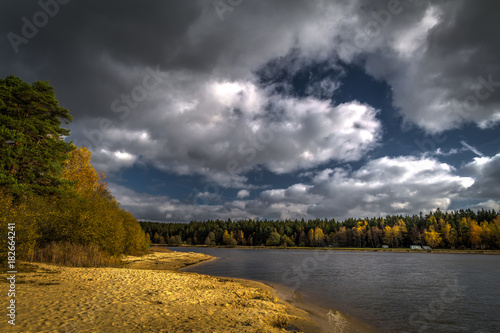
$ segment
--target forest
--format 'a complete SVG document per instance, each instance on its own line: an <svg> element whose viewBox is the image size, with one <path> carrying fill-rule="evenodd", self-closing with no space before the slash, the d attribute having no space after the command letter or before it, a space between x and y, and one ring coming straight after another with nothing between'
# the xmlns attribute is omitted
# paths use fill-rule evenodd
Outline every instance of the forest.
<svg viewBox="0 0 500 333"><path fill-rule="evenodd" d="M139 253L149 249L149 236L144 233L136 219L128 212L121 208L107 187L104 174L100 174L90 165L91 153L85 147L79 148L63 139L69 135L69 130L62 127L62 123L68 124L72 119L68 110L58 105L54 89L46 82L38 81L30 85L13 75L0 81L0 248L0 261L22 260L54 262L81 265L105 264L110 259L126 253Z"/></svg>
<svg viewBox="0 0 500 333"><path fill-rule="evenodd" d="M173 245L242 246L309 247L337 247L378 248L384 245L394 248L408 248L412 245L430 246L432 248L459 249L500 249L500 215L494 210L482 210L475 212L469 209L449 212L443 212L438 208L432 213L409 216L393 216L359 219L350 218L339 223L333 219L263 221L259 220L242 220L238 221L224 220L193 221L189 223L180 223L140 222L144 231L150 235L152 243Z"/></svg>

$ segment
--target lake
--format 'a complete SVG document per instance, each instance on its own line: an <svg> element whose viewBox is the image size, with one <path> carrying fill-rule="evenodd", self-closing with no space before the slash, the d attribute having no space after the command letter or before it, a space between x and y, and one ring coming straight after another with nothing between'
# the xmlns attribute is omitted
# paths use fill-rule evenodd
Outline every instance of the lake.
<svg viewBox="0 0 500 333"><path fill-rule="evenodd" d="M382 332L473 332L477 333L500 332L500 255L413 253L404 253L304 250L204 248L184 248L170 248L175 251L207 253L220 259L191 267L185 270L208 275L241 278L285 285L299 292L306 301L347 313L370 325L376 330Z"/></svg>

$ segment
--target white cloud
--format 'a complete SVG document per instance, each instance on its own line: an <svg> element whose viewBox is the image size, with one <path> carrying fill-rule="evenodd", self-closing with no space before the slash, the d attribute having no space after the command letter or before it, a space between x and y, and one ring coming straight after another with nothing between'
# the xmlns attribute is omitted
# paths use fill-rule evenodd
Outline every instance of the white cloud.
<svg viewBox="0 0 500 333"><path fill-rule="evenodd" d="M439 22L438 14L438 8L430 5L425 12L421 20L414 25L410 25L394 38L392 48L396 50L399 55L407 58L417 55L414 53L418 52L422 53L426 47L425 43L429 30Z"/></svg>
<svg viewBox="0 0 500 333"><path fill-rule="evenodd" d="M462 140L460 143L463 145L466 150L469 150L478 156L482 157L484 156L477 148L470 145L466 142Z"/></svg>
<svg viewBox="0 0 500 333"><path fill-rule="evenodd" d="M92 163L94 167L98 170L105 170L109 172L115 171L132 166L137 160L137 155L132 154L128 152L122 150L110 151L105 148L101 148L98 150L92 152Z"/></svg>
<svg viewBox="0 0 500 333"><path fill-rule="evenodd" d="M498 200L493 200L491 199L484 202L481 202L477 204L470 206L464 207L474 211L481 210L481 209L490 210L496 210L497 212L500 211L500 201Z"/></svg>
<svg viewBox="0 0 500 333"><path fill-rule="evenodd" d="M477 157L467 164L461 169L461 172L466 175L476 179L474 185L469 188L467 192L463 194L464 198L479 198L483 199L500 201L500 191L498 190L500 187L500 153L492 157Z"/></svg>
<svg viewBox="0 0 500 333"><path fill-rule="evenodd" d="M278 95L258 86L251 81L201 81L184 73L170 73L165 79L161 88L151 93L150 108L146 114L137 109L128 116L124 128L113 127L101 130L103 150L126 153L141 163L151 164L159 169L183 175L201 174L225 187L246 187L244 173L260 165L275 173L285 173L313 167L329 161L353 161L358 160L377 145L380 138L382 126L377 117L377 111L368 105L355 101L334 106L330 102L311 97L302 99ZM96 149L95 165L104 168L130 167L131 163L117 163L118 156Z"/></svg>
<svg viewBox="0 0 500 333"><path fill-rule="evenodd" d="M170 220L183 220L214 218L271 218L275 219L333 217L339 220L351 217L382 216L389 214L413 214L421 211L426 212L438 207L444 210L448 208L454 199L459 198L461 193L468 190L474 182L474 178L456 175L456 170L449 165L430 158L401 157L393 158L386 157L370 161L356 171L341 169L326 169L311 175L310 184L301 183L282 189L265 190L256 198L250 199L246 190L238 191L237 200L207 205L202 201L185 203L167 198L155 198L151 200L141 194L125 197L126 208L134 212L143 211L145 204L159 215L172 214ZM118 200L125 191L120 189L117 196ZM131 198L140 204L130 203ZM159 199L166 201L160 204Z"/></svg>
<svg viewBox="0 0 500 333"><path fill-rule="evenodd" d="M250 196L250 192L247 190L240 190L239 192L238 190L237 197L238 199L242 199Z"/></svg>
<svg viewBox="0 0 500 333"><path fill-rule="evenodd" d="M340 216L344 218L351 216L383 216L387 214L410 214L421 211L426 211L439 207L445 210L450 204L452 199L458 195L460 191L472 185L473 178L455 176L453 167L429 158L403 157L391 158L385 157L370 161L358 170L353 172L341 169L321 171L312 181L315 185L310 193L323 196L323 200L310 207L308 211L311 216Z"/></svg>

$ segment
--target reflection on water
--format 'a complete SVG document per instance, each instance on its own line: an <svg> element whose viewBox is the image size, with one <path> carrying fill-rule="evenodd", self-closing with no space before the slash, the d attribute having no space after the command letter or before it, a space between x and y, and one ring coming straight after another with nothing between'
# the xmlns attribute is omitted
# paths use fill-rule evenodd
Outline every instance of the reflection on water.
<svg viewBox="0 0 500 333"><path fill-rule="evenodd" d="M370 324L382 332L500 332L500 256L491 255L411 253L356 252L310 250L269 250L210 248L172 248L177 251L206 253L221 259L187 269L202 274L250 279L282 284L299 291L306 299L324 307L348 313Z"/></svg>

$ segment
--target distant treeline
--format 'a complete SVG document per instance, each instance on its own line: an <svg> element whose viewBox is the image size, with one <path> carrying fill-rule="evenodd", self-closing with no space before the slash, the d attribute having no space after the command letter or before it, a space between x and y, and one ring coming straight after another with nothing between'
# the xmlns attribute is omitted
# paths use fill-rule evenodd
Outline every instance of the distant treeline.
<svg viewBox="0 0 500 333"><path fill-rule="evenodd" d="M140 222L144 231L150 235L152 243L174 245L198 245L203 244L211 246L222 245L235 246L239 245L248 246L317 247L327 246L340 247L365 247L376 248L385 245L397 248L407 248L411 245L426 245L435 248L449 248L496 249L500 248L500 215L494 210L482 210L475 212L471 210L462 210L443 213L439 208L432 213L409 216L388 216L384 218L348 219L340 223L333 219L297 220L280 220L276 221L244 220L237 221L223 220L194 221L189 223Z"/></svg>

